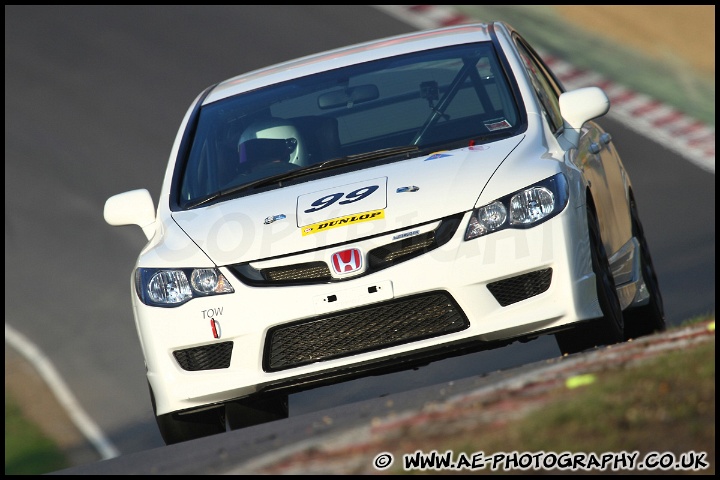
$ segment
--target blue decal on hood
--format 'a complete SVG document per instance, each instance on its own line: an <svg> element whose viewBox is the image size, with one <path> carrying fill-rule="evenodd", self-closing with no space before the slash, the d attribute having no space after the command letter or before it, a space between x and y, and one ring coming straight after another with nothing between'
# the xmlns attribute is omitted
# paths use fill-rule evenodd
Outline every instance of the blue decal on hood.
<svg viewBox="0 0 720 480"><path fill-rule="evenodd" d="M448 157L452 156L451 154L441 153L436 153L431 155L424 161L428 161L446 157Z"/></svg>

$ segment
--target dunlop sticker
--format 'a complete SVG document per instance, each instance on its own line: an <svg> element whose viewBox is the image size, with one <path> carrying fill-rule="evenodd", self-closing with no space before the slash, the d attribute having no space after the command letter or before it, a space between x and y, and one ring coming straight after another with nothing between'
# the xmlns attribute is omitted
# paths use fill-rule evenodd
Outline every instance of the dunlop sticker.
<svg viewBox="0 0 720 480"><path fill-rule="evenodd" d="M337 227L369 221L384 219L384 210L373 210L375 211L370 211L327 220L302 227L302 235L304 236L317 233L322 231L326 231Z"/></svg>

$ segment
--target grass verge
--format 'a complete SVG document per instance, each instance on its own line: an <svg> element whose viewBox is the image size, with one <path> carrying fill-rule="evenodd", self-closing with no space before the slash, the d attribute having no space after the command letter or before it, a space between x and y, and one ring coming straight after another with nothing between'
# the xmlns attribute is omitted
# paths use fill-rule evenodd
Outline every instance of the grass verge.
<svg viewBox="0 0 720 480"><path fill-rule="evenodd" d="M456 452L455 459L462 452L470 459L477 451L487 455L498 452L514 452L523 453L552 452L593 453L599 456L606 452L637 452L639 461L656 452L678 461L693 458L703 460L708 467L700 470L657 470L652 473L682 473L715 474L715 344L714 340L683 350L674 351L635 365L631 364L593 374L593 380L578 388L560 388L550 393L550 398L543 400L542 407L518 419L465 430L450 436L413 438L411 451ZM476 473L496 474L501 473L526 474L549 473L551 470L491 470L487 468ZM397 465L394 473L402 473L402 465Z"/></svg>
<svg viewBox="0 0 720 480"><path fill-rule="evenodd" d="M5 475L35 475L47 473L70 467L70 464L64 455L54 442L43 434L38 427L24 417L19 406L13 398L6 393L5 398Z"/></svg>

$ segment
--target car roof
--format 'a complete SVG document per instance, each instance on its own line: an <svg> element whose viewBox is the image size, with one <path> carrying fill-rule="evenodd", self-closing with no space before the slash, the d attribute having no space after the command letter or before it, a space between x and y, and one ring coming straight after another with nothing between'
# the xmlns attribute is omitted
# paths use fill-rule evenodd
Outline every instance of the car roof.
<svg viewBox="0 0 720 480"><path fill-rule="evenodd" d="M221 82L210 91L203 103L208 104L241 93L266 86L328 70L378 59L435 48L474 42L490 41L490 27L502 22L495 22L494 24L486 23L469 24L414 32L352 45L295 59L243 74Z"/></svg>

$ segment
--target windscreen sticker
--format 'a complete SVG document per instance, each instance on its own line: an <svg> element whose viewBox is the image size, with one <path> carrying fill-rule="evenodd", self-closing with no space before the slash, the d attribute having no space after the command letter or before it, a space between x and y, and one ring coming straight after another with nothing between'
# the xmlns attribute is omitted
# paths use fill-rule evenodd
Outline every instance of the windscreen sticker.
<svg viewBox="0 0 720 480"><path fill-rule="evenodd" d="M340 218L350 218L356 214L386 209L387 205L387 176L339 186L299 196L297 200L297 226L301 228L320 224L329 220L336 220Z"/></svg>
<svg viewBox="0 0 720 480"><path fill-rule="evenodd" d="M384 210L375 210L337 218L328 220L303 227L302 232L303 236L309 235L339 227L364 222L376 220L384 218Z"/></svg>
<svg viewBox="0 0 720 480"><path fill-rule="evenodd" d="M506 119L502 118L490 120L489 121L483 122L486 128L490 131L500 130L507 128L511 128L512 126Z"/></svg>
<svg viewBox="0 0 720 480"><path fill-rule="evenodd" d="M440 151L442 152L438 152L431 154L427 159L426 157L425 161L429 161L441 158L449 157L453 155L446 153L442 153L445 151Z"/></svg>

